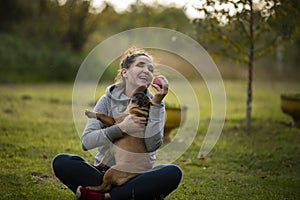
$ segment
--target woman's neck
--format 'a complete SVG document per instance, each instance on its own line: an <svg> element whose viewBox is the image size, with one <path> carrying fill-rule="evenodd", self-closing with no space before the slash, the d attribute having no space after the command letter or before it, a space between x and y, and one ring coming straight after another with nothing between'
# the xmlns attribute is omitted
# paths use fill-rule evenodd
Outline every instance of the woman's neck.
<svg viewBox="0 0 300 200"><path fill-rule="evenodd" d="M134 90L133 88L128 85L126 85L125 90L125 95L129 97L131 97Z"/></svg>

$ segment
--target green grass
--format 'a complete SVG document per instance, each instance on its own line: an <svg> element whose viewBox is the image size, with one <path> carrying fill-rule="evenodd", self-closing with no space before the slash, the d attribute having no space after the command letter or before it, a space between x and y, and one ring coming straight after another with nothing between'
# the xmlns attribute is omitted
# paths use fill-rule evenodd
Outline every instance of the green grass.
<svg viewBox="0 0 300 200"><path fill-rule="evenodd" d="M246 105L246 92L245 83L241 81L226 81L227 107L226 122L221 136L213 150L204 160L199 160L197 156L209 121L209 98L203 82L194 82L194 87L203 92L197 93L200 102L201 118L197 136L189 148L175 163L181 167L184 173L182 181L178 189L167 198L171 200L226 199L300 199L300 144L300 129L291 126L291 118L280 111L280 94L284 92L299 92L299 83L256 82L254 86L253 113L252 127L251 131L244 130L244 120ZM79 154L92 163L94 157L89 153L81 150L80 140L74 125L72 113L72 84L46 84L44 85L0 85L0 158L1 162L0 175L0 199L73 199L74 195L61 183L54 177L50 162L56 154L65 152ZM196 114L199 112L190 110Z"/></svg>

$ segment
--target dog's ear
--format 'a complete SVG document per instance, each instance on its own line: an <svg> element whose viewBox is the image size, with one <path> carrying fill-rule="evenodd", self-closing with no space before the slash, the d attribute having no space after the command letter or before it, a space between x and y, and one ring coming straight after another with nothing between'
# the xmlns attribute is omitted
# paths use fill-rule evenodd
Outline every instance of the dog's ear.
<svg viewBox="0 0 300 200"><path fill-rule="evenodd" d="M148 88L144 85L145 86L139 86L133 93L133 94L140 93L141 92L146 93L147 89Z"/></svg>

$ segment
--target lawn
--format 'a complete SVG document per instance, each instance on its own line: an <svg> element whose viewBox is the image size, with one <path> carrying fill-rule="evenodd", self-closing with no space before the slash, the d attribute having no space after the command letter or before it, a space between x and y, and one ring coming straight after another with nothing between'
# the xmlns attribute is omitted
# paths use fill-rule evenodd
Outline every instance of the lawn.
<svg viewBox="0 0 300 200"><path fill-rule="evenodd" d="M192 144L174 163L180 166L184 172L182 181L178 189L166 199L173 200L227 199L300 199L300 129L292 126L290 117L282 113L280 109L280 93L299 90L299 83L281 82L254 82L254 92L252 126L250 131L244 130L244 119L246 106L246 82L238 80L225 82L227 97L227 109L225 125L221 135L214 148L205 159L198 159L198 153L210 120L210 112L209 95L203 82L192 82L196 90L196 95L200 103L201 120L197 130L197 134ZM93 155L81 150L80 138L75 128L72 113L72 84L43 84L39 85L0 85L0 152L1 156L0 181L1 186L0 199L74 199L74 195L54 177L50 162L56 154L64 152L78 154L93 163ZM200 111L190 109L187 111L196 114ZM184 130L189 131L192 127L188 127L188 121ZM171 96L166 100L171 101Z"/></svg>

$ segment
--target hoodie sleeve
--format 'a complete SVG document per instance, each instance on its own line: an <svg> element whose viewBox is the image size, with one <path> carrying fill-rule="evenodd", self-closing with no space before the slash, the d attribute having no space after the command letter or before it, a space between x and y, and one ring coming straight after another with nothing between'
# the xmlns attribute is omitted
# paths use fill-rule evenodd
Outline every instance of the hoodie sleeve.
<svg viewBox="0 0 300 200"><path fill-rule="evenodd" d="M88 119L88 121L84 130L81 140L83 150L88 150L99 147L100 146L106 146L110 144L109 140L110 141L114 142L113 141L118 138L122 137L123 135L121 131L117 125L115 125L106 128L104 124L98 120L96 119ZM108 114L109 104L108 100L104 95L97 103L94 109L95 112L99 112L101 113Z"/></svg>
<svg viewBox="0 0 300 200"><path fill-rule="evenodd" d="M145 144L148 152L152 152L155 151L162 145L163 141L164 126L165 116L165 108L164 104L159 104L161 105L151 105L149 113L148 123L147 124L145 132Z"/></svg>

